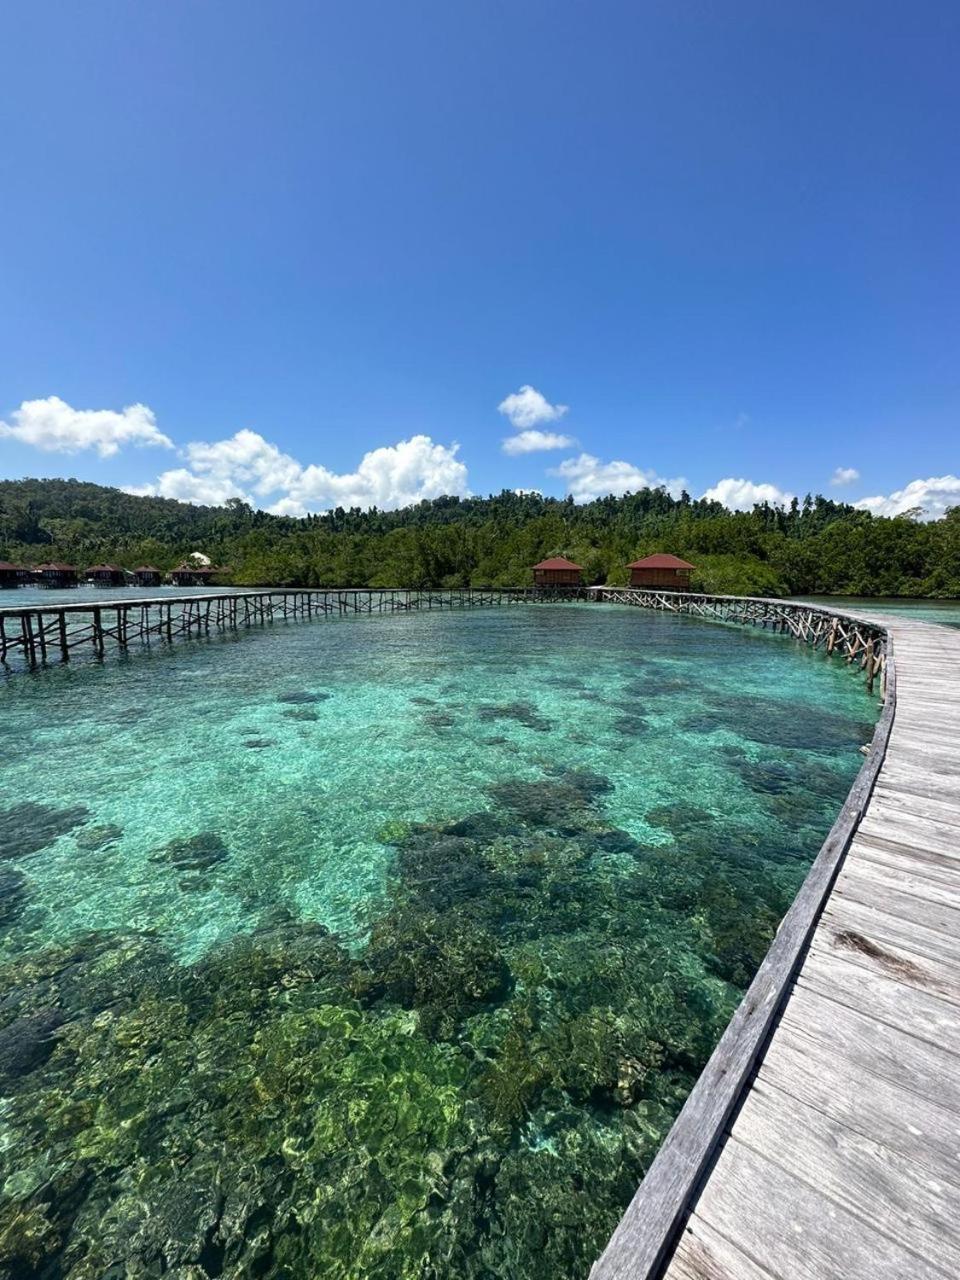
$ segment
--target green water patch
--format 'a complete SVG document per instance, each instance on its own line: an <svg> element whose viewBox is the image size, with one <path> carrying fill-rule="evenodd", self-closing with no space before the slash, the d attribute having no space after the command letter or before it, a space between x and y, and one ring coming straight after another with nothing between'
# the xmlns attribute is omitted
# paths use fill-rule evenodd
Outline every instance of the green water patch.
<svg viewBox="0 0 960 1280"><path fill-rule="evenodd" d="M848 671L779 638L617 608L574 606L322 622L176 648L120 664L52 671L0 688L7 761L0 825L0 1266L19 1277L271 1277L342 1280L534 1280L586 1276L753 975L855 775L878 708Z"/></svg>

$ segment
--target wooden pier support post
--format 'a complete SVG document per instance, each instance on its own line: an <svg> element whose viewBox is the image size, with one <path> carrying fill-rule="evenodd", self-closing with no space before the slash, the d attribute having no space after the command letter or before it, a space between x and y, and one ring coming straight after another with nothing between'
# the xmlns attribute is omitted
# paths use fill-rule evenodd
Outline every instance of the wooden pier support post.
<svg viewBox="0 0 960 1280"><path fill-rule="evenodd" d="M45 665L47 658L46 635L43 613L37 612L37 635L40 649L41 663Z"/></svg>
<svg viewBox="0 0 960 1280"><path fill-rule="evenodd" d="M93 619L93 627L92 634L94 647L96 655L101 661L104 656L104 643L101 607L95 606L92 611Z"/></svg>
<svg viewBox="0 0 960 1280"><path fill-rule="evenodd" d="M30 618L28 613L21 614L21 624L24 649L28 664L31 669L37 666L35 645Z"/></svg>

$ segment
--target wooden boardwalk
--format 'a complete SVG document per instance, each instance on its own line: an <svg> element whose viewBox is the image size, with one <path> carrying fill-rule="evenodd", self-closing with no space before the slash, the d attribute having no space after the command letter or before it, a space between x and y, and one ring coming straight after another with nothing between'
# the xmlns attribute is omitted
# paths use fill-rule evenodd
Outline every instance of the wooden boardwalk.
<svg viewBox="0 0 960 1280"><path fill-rule="evenodd" d="M194 591L142 598L137 596L79 600L54 604L31 603L0 608L0 668L21 667L31 669L70 661L73 655L88 655L102 661L108 654L125 654L133 649L268 625L361 614L390 614L562 601L586 598L580 588L515 589L485 588L376 588L322 589L289 588L282 589L218 592Z"/></svg>
<svg viewBox="0 0 960 1280"><path fill-rule="evenodd" d="M960 631L895 616L868 615L888 628L895 664L885 755L864 799L862 815L807 945L803 945L748 1072L736 1051L766 995L752 988L592 1275L593 1280L933 1280L960 1276ZM710 1107L731 1081L736 1085L728 1107Z"/></svg>

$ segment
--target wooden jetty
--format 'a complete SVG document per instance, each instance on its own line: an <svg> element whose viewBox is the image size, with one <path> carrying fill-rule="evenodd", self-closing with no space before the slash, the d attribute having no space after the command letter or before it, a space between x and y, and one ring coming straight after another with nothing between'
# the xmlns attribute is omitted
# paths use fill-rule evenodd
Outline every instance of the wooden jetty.
<svg viewBox="0 0 960 1280"><path fill-rule="evenodd" d="M67 662L76 654L90 654L98 659L138 647L280 622L301 621L352 614L398 613L424 610L503 606L535 600L558 600L583 596L579 588L564 592L555 588L546 591L498 589L346 589L324 590L291 589L175 594L159 597L0 608L0 664L36 668L50 663Z"/></svg>
<svg viewBox="0 0 960 1280"><path fill-rule="evenodd" d="M864 641L883 648L886 700L865 762L850 795L758 973L592 1274L590 1280L939 1280L960 1275L960 631L906 618L873 614L843 620L853 658ZM673 609L718 617L738 609L702 598L670 602ZM767 612L755 600L743 606L757 620ZM784 621L796 636L797 615L790 609Z"/></svg>

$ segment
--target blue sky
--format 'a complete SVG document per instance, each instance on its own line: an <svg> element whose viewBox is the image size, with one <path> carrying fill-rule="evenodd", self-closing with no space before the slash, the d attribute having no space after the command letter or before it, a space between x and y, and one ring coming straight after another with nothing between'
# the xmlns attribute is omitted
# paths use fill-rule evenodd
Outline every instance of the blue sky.
<svg viewBox="0 0 960 1280"><path fill-rule="evenodd" d="M392 505L427 493L524 487L580 497L659 480L746 503L759 491L877 498L876 511L960 502L960 252L957 233L960 186L960 7L952 3L633 2L253 3L242 0L40 3L6 7L0 109L0 475L70 475L196 499L223 500L231 491L278 510L322 509L340 501Z"/></svg>

